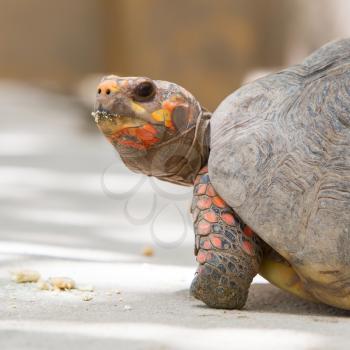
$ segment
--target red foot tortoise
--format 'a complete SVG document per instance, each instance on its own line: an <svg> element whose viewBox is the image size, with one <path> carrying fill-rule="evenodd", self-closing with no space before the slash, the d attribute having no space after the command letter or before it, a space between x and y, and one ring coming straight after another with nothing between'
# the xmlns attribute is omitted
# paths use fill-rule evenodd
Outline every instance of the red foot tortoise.
<svg viewBox="0 0 350 350"><path fill-rule="evenodd" d="M177 84L140 77L120 77L112 75L103 78L98 88L94 117L99 128L117 150L128 168L163 180L194 187L192 210L195 235L195 254L199 265L191 287L191 294L211 307L232 309L244 306L252 279L258 273L275 285L305 299L324 303L345 309L350 309L350 64L350 38L327 44L308 57L303 63L245 85L226 98L212 114L205 110L191 94Z"/></svg>

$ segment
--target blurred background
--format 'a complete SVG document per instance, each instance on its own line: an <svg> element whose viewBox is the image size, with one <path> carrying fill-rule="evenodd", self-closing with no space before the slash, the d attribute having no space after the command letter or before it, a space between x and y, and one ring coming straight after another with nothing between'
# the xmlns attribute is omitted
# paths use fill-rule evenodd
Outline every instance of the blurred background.
<svg viewBox="0 0 350 350"><path fill-rule="evenodd" d="M151 0L68 0L55 1L25 0L1 0L0 23L0 77L23 82L27 81L73 95L77 94L79 83L91 74L114 73L121 75L149 76L158 79L174 81L185 86L211 109L215 108L222 98L237 88L252 70L272 70L298 62L315 49L330 40L349 35L350 27L348 16L350 5L348 0L266 0L262 1L246 0L183 0L173 1Z"/></svg>
<svg viewBox="0 0 350 350"><path fill-rule="evenodd" d="M122 289L126 300L136 309L136 315L131 312L126 320L163 322L166 312L169 324L180 322L189 326L205 322L182 318L194 313L186 293L195 270L191 221L188 214L192 189L178 187L132 174L122 164L112 148L98 131L91 117L97 83L103 74L143 76L176 82L191 91L204 106L213 111L221 100L244 83L297 62L328 41L350 36L350 1L346 0L113 0L0 0L0 315L0 332L2 321L28 318L28 304L33 298L33 289L20 289L9 283L9 271L17 267L34 268L44 276L67 275L81 282L96 285L95 303L90 304L95 316L91 316L87 307L71 309L75 296L68 296L63 300L40 296L39 307L30 309L30 319L56 319L59 314L62 320L118 320L118 307L102 292L112 288ZM275 290L254 289L248 303L248 309L254 310L262 305L265 311L290 312L306 312L302 303L289 299ZM289 342L277 343L286 337L274 336L274 343L287 350ZM212 313L212 321L225 325L223 315ZM16 294L17 302L14 309L12 296ZM282 322L276 317L275 328ZM164 306L157 312L159 303ZM145 292L148 303L144 303Z"/></svg>

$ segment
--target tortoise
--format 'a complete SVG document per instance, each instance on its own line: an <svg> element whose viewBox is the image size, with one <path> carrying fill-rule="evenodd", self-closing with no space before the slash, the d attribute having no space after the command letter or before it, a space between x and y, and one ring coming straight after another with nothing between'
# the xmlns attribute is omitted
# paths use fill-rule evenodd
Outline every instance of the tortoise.
<svg viewBox="0 0 350 350"><path fill-rule="evenodd" d="M203 108L191 93L174 83L142 77L122 77L111 75L102 78L97 90L94 117L98 127L117 150L126 166L133 171L174 183L193 187L192 213L195 235L195 253L198 266L190 290L194 297L213 308L240 309L245 305L250 285L255 275L259 274L278 287L304 299L350 310L350 60L350 38L327 43L299 64L244 85L223 100L213 114Z"/></svg>

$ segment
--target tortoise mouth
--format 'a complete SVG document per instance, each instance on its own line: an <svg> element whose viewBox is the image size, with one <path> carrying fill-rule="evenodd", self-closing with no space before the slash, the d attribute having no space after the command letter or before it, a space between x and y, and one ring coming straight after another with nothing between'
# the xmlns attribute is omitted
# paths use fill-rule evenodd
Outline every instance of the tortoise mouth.
<svg viewBox="0 0 350 350"><path fill-rule="evenodd" d="M112 130L114 133L126 128L135 128L143 126L146 122L142 119L134 115L120 114L114 113L104 110L98 110L91 113L92 117L93 117L95 122L100 129L104 132L107 127L108 131L108 135Z"/></svg>
<svg viewBox="0 0 350 350"><path fill-rule="evenodd" d="M119 120L122 116L118 114L113 113L103 110L97 110L93 112L92 111L91 115L96 123L98 124L101 120L108 121L112 121L119 118Z"/></svg>
<svg viewBox="0 0 350 350"><path fill-rule="evenodd" d="M134 115L131 116L118 114L103 110L96 110L92 115L99 129L104 135L117 149L123 155L137 152L144 151L152 145L159 142L158 130L144 120Z"/></svg>

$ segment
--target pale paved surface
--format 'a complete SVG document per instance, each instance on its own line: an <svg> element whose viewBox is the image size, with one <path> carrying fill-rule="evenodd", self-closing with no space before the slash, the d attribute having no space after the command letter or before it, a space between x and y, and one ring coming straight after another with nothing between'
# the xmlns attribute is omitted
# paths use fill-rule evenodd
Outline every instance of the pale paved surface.
<svg viewBox="0 0 350 350"><path fill-rule="evenodd" d="M126 200L118 200L103 192L101 182L114 194L132 189L140 178L132 175L119 163L110 147L94 129L87 131L83 118L90 118L73 100L44 93L31 88L0 84L0 91L0 300L0 349L171 349L350 349L350 313L304 302L282 292L258 279L252 287L246 308L242 311L226 311L209 309L190 297L187 291L195 269L191 228L188 223L182 224L189 205L190 194L187 190L157 183L155 192L147 181L128 202L127 211L139 219L151 212L143 225L134 225L124 212ZM83 292L57 293L37 290L36 285L18 285L9 280L9 271L21 267L37 269L45 277L61 275L72 277L81 285L92 284L95 288L92 301L82 301ZM155 257L148 258L139 253L148 244L155 246ZM170 244L185 237L181 244ZM154 199L156 203L155 212L151 210ZM125 305L131 306L131 310L125 310ZM115 294L117 288L122 294Z"/></svg>

